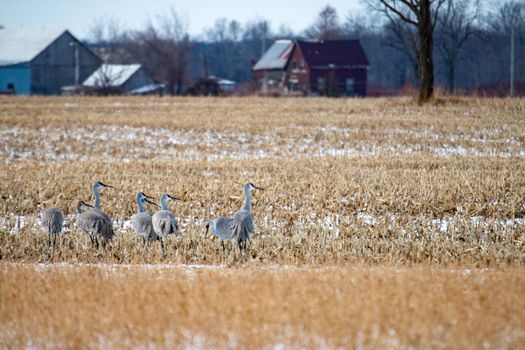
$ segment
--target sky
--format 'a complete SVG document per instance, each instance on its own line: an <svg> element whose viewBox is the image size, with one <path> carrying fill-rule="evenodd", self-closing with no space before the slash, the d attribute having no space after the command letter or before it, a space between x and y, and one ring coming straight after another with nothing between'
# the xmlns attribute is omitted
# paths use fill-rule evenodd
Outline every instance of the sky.
<svg viewBox="0 0 525 350"><path fill-rule="evenodd" d="M112 17L116 19L127 29L137 29L142 27L148 18L153 18L158 14L164 13L172 7L187 20L190 36L202 35L205 29L212 27L216 19L223 17L230 19L235 19L242 23L259 18L264 18L270 20L273 30L277 31L281 24L287 25L295 32L301 31L315 21L316 16L322 7L329 4L337 9L340 19L344 20L348 13L364 10L363 0L332 0L324 1L302 0L262 0L258 1L242 0L187 0L183 1L169 0L48 0L0 0L0 24L7 28L28 28L69 29L73 34L81 39L86 39L89 35L89 29L98 18L104 17Z"/></svg>

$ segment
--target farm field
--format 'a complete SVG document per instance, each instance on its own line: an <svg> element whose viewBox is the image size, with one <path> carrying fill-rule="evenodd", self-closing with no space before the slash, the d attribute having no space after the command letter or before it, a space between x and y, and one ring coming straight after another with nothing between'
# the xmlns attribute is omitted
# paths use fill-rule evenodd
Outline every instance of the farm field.
<svg viewBox="0 0 525 350"><path fill-rule="evenodd" d="M442 98L424 107L417 107L410 98L378 99L150 98L0 97L0 196L0 347L118 347L335 348L522 348L525 344L525 277L525 99ZM128 221L136 211L135 194L140 190L158 198L163 191L183 199L169 205L179 219L182 235L165 240L166 256L162 258L158 242L150 242L146 250ZM253 192L252 210L256 230L242 259L235 248L222 252L219 241L204 236L206 221L221 215L230 215L242 206L242 184L252 182L267 190ZM104 249L93 249L88 238L75 227L76 205L80 199L92 203L91 183L99 180L115 187L102 191L102 208L113 219L117 237ZM55 205L66 214L65 232L54 249L47 250L47 236L38 226L38 212Z"/></svg>

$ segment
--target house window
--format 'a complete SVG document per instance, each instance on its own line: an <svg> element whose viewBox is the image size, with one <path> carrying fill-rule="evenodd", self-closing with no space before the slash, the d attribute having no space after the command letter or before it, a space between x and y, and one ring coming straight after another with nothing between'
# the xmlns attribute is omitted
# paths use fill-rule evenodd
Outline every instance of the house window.
<svg viewBox="0 0 525 350"><path fill-rule="evenodd" d="M323 77L319 77L317 80L317 88L320 93L326 89L326 79Z"/></svg>
<svg viewBox="0 0 525 350"><path fill-rule="evenodd" d="M355 79L351 78L348 78L347 80L346 78L345 89L346 94L354 94L355 92Z"/></svg>

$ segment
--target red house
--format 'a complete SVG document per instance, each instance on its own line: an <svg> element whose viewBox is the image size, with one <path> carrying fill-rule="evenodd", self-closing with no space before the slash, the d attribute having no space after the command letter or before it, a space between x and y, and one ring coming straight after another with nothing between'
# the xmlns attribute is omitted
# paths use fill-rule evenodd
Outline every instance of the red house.
<svg viewBox="0 0 525 350"><path fill-rule="evenodd" d="M359 40L292 41L288 40L277 40L254 66L253 71L254 78L262 93L271 94L315 96L366 96L367 74L369 62Z"/></svg>

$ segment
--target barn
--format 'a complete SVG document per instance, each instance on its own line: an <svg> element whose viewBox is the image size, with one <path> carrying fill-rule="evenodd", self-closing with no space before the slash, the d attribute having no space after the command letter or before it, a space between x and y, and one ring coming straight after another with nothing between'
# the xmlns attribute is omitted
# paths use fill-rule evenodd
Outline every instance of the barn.
<svg viewBox="0 0 525 350"><path fill-rule="evenodd" d="M67 30L25 29L0 29L0 91L13 91L17 94L28 95L48 95L59 94L63 85L77 85L85 79L100 66L101 61L98 57Z"/></svg>
<svg viewBox="0 0 525 350"><path fill-rule="evenodd" d="M292 41L288 40L277 40L254 66L253 71L254 78L262 93L275 94L314 96L366 96L367 77L369 62L359 40Z"/></svg>
<svg viewBox="0 0 525 350"><path fill-rule="evenodd" d="M140 64L129 64L125 65L119 64L103 64L83 82L83 86L93 89L96 93L104 95L115 94L126 94L133 93L138 89L142 89L149 86L157 86L154 80L148 75Z"/></svg>

